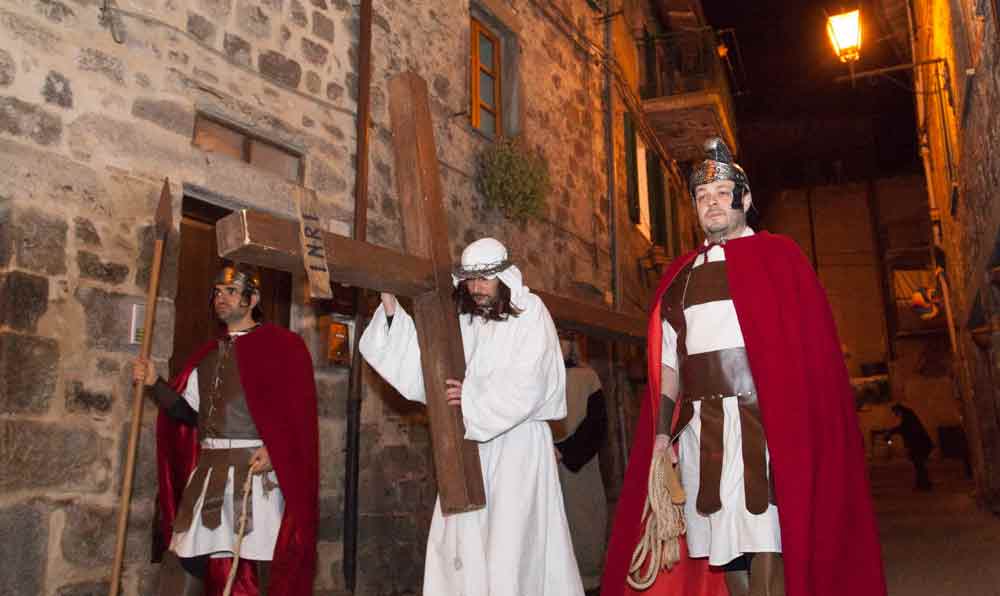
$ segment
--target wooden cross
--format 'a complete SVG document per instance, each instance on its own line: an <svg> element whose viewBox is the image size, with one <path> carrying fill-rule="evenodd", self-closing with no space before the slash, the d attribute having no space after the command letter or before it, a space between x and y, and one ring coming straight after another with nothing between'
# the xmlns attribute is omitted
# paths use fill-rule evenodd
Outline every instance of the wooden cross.
<svg viewBox="0 0 1000 596"><path fill-rule="evenodd" d="M403 73L389 81L390 113L405 254L328 232L300 234L301 223L250 210L237 211L217 222L219 255L225 258L298 273L313 266L320 249L314 244L321 241L330 279L344 284L411 297L420 346L435 467L442 510L445 514L474 510L486 506L477 443L464 440L464 427L460 410L446 405L445 378L464 379L465 360L458 320L452 298L451 259L426 82L414 73ZM645 319L537 291L558 325L597 337L631 341L644 341L646 326ZM314 261L304 265L303 252ZM314 243L310 245L302 238L309 237Z"/></svg>

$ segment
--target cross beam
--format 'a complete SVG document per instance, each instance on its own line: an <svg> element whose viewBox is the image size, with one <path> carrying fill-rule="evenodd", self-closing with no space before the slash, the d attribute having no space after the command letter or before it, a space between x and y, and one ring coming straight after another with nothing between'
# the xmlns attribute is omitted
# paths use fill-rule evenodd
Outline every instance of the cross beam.
<svg viewBox="0 0 1000 596"><path fill-rule="evenodd" d="M430 260L325 231L324 240L331 278L346 285L388 292L401 296L414 297L430 291L434 285ZM303 267L298 222L259 211L241 210L224 217L216 225L219 255L224 258L294 273L302 273ZM641 343L645 341L646 321L642 317L626 314L547 292L532 289L543 301L558 325L587 335L604 339Z"/></svg>
<svg viewBox="0 0 1000 596"><path fill-rule="evenodd" d="M485 494L476 443L464 440L464 426L460 410L447 405L444 391L446 378L464 379L465 363L458 321L452 300L451 263L445 212L443 205L426 82L414 73L403 73L389 81L390 111L405 253L322 231L322 241L330 279L353 286L412 297L421 353L437 480L443 513L456 513L485 507ZM305 271L299 221L285 220L263 213L243 209L218 221L216 231L220 257L292 272ZM537 292L557 322L566 327L608 339L644 341L645 320L557 296Z"/></svg>

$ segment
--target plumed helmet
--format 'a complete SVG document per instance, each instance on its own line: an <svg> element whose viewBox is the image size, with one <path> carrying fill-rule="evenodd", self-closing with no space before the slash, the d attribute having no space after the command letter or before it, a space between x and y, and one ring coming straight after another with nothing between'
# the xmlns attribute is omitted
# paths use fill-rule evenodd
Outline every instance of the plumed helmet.
<svg viewBox="0 0 1000 596"><path fill-rule="evenodd" d="M729 180L735 182L734 197L741 196L749 190L749 181L742 167L735 163L732 153L721 137L712 137L706 141L703 148L706 154L706 159L694 167L689 180L689 191L693 200L697 186L723 180ZM734 199L734 208L737 203Z"/></svg>

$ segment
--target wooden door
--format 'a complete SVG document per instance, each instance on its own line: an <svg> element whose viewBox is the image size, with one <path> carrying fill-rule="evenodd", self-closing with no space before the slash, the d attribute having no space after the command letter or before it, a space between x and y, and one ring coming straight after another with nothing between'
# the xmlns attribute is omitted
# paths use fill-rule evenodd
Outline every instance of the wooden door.
<svg viewBox="0 0 1000 596"><path fill-rule="evenodd" d="M229 213L228 210L185 196L182 208L178 265L178 284L175 302L175 320L173 354L170 363L170 374L176 375L190 356L198 347L218 334L222 329L211 310L210 297L214 278L224 261L218 257L214 222ZM261 268L261 305L265 320L285 327L289 327L292 283L292 276L286 272Z"/></svg>

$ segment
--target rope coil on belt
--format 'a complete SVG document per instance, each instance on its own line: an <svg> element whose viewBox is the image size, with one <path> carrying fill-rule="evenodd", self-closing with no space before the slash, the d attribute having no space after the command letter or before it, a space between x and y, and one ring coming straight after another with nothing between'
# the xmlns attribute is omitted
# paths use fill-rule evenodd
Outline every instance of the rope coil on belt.
<svg viewBox="0 0 1000 596"><path fill-rule="evenodd" d="M672 461L672 447L655 452L649 477L648 492L642 517L644 532L633 554L627 580L629 585L636 590L644 590L653 585L661 568L671 569L680 559L679 537L686 532L683 507L685 494Z"/></svg>

